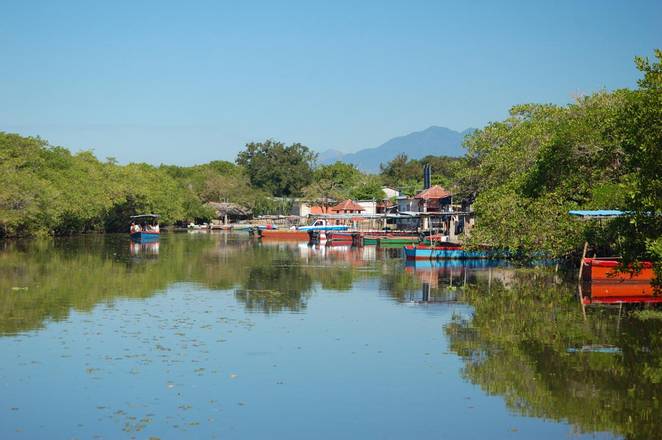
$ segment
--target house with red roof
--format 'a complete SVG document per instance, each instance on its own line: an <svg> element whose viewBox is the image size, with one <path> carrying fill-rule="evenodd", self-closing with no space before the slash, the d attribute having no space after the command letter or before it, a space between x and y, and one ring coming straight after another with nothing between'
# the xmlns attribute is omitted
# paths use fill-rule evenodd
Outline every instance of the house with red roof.
<svg viewBox="0 0 662 440"><path fill-rule="evenodd" d="M418 202L418 212L436 212L449 211L452 203L452 194L448 191L439 185L435 185L422 191L414 196L414 200Z"/></svg>
<svg viewBox="0 0 662 440"><path fill-rule="evenodd" d="M349 199L344 201L330 208L329 207L329 212L333 214L359 214L366 210L365 208L357 203Z"/></svg>

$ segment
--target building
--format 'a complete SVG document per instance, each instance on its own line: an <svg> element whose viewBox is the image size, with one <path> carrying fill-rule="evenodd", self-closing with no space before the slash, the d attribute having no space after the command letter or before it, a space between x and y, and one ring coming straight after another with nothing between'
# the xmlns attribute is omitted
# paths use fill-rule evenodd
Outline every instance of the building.
<svg viewBox="0 0 662 440"><path fill-rule="evenodd" d="M427 189L426 189L414 196L414 200L418 201L418 212L452 212L452 196L450 192L438 185L435 185Z"/></svg>
<svg viewBox="0 0 662 440"><path fill-rule="evenodd" d="M229 222L234 222L247 219L252 217L252 212L250 209L234 203L220 202L208 202L207 205L215 211L216 218L226 224Z"/></svg>
<svg viewBox="0 0 662 440"><path fill-rule="evenodd" d="M398 212L419 212L419 205L418 201L410 197L406 196L399 196L396 201L397 203Z"/></svg>
<svg viewBox="0 0 662 440"><path fill-rule="evenodd" d="M400 197L401 195L400 191L396 189L389 187L382 187L382 191L384 192L386 200L387 199L391 199Z"/></svg>
<svg viewBox="0 0 662 440"><path fill-rule="evenodd" d="M364 208L363 214L376 214L377 212L378 205L380 202L373 200L357 200L355 204L359 205Z"/></svg>
<svg viewBox="0 0 662 440"><path fill-rule="evenodd" d="M330 208L329 209L329 213L334 214L359 214L365 211L365 208L359 204L349 199L348 199Z"/></svg>

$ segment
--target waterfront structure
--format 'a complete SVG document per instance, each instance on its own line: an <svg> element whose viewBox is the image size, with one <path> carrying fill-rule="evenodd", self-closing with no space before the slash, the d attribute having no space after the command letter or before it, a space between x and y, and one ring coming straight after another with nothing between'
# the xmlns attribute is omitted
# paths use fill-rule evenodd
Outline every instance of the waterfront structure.
<svg viewBox="0 0 662 440"><path fill-rule="evenodd" d="M359 214L365 211L365 208L359 204L349 199L348 199L330 208L329 212L333 214Z"/></svg>

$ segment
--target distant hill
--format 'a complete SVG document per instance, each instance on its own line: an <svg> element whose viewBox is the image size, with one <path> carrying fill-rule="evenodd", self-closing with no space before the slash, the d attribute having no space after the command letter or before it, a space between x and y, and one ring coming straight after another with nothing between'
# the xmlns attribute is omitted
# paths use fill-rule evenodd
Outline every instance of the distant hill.
<svg viewBox="0 0 662 440"><path fill-rule="evenodd" d="M361 170L367 172L378 172L380 163L385 163L393 159L396 155L403 153L414 159L419 159L427 155L463 156L466 152L461 145L464 137L475 130L470 128L461 132L455 131L445 127L432 126L427 129L391 139L378 147L363 149L355 153L344 154L336 150L328 150L319 154L318 160L319 164L330 164L339 160L356 165Z"/></svg>

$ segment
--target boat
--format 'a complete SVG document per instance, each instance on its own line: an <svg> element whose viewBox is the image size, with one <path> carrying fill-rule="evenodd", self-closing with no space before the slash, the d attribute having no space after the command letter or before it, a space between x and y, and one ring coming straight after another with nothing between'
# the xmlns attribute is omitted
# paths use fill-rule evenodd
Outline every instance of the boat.
<svg viewBox="0 0 662 440"><path fill-rule="evenodd" d="M296 230L301 231L334 231L334 232L339 231L348 231L348 225L329 225L326 220L322 219L317 219L312 225L304 226L297 227Z"/></svg>
<svg viewBox="0 0 662 440"><path fill-rule="evenodd" d="M410 231L368 231L370 232L361 233L361 243L364 245L399 245L419 243L420 241L420 237L417 233Z"/></svg>
<svg viewBox="0 0 662 440"><path fill-rule="evenodd" d="M489 258L492 256L491 252L482 250L474 251L465 250L461 245L453 243L447 243L442 245L429 246L425 245L412 245L404 246L404 251L406 259L411 260L423 260L446 259L474 259Z"/></svg>
<svg viewBox="0 0 662 440"><path fill-rule="evenodd" d="M649 261L644 261L640 263L640 267L636 270L630 265L628 271L618 271L618 267L620 263L619 259L613 258L606 258L583 258L582 262L583 268L582 272L584 281L595 282L599 282L604 281L612 283L617 282L637 282L650 283L654 277L653 263Z"/></svg>
<svg viewBox="0 0 662 440"><path fill-rule="evenodd" d="M585 242L579 268L578 281L578 289L579 297L582 307L593 304L627 304L662 303L662 298L652 285L655 276L653 263L649 261L641 261L635 264L628 264L627 270L619 270L623 266L621 257L585 257L589 248L589 243ZM628 215L627 212L616 210L572 210L568 214L587 220L605 220Z"/></svg>
<svg viewBox="0 0 662 440"><path fill-rule="evenodd" d="M351 242L355 234L359 234L358 232L346 230L333 230L327 232L326 235L327 241L343 241L343 242L347 241Z"/></svg>
<svg viewBox="0 0 662 440"><path fill-rule="evenodd" d="M618 258L610 257L582 258L580 273L580 297L583 305L597 304L662 303L662 296L656 295L652 283L655 276L652 262L648 261L640 262L637 271L630 265L627 272L617 270L621 264Z"/></svg>
<svg viewBox="0 0 662 440"><path fill-rule="evenodd" d="M381 247L399 247L403 245L416 244L420 243L420 237L416 235L417 236L395 236L369 237L364 237L364 245L374 244Z"/></svg>
<svg viewBox="0 0 662 440"><path fill-rule="evenodd" d="M324 219L318 219L311 225L296 227L289 229L265 229L259 228L258 231L259 236L264 239L272 239L298 241L310 241L313 233L317 233L317 242L326 241L326 233L333 231L334 233L348 230L348 226L344 225L329 225Z"/></svg>
<svg viewBox="0 0 662 440"><path fill-rule="evenodd" d="M270 229L266 229L258 228L258 234L260 238L265 239L281 240L302 241L309 241L309 235L307 231L293 230Z"/></svg>
<svg viewBox="0 0 662 440"><path fill-rule="evenodd" d="M159 216L154 214L143 214L131 216L130 235L131 239L138 242L157 241L160 237L160 230L158 222Z"/></svg>

